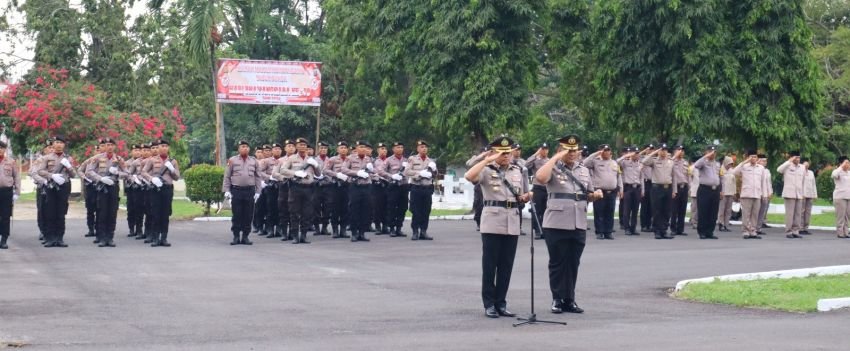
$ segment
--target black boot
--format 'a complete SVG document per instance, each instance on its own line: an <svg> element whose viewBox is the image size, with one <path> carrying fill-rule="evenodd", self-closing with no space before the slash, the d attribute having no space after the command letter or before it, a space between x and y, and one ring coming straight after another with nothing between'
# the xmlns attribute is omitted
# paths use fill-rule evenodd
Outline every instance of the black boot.
<svg viewBox="0 0 850 351"><path fill-rule="evenodd" d="M400 225L395 227L395 232L396 236L400 237L404 237L408 236L402 231L402 226Z"/></svg>
<svg viewBox="0 0 850 351"><path fill-rule="evenodd" d="M413 229L413 233L411 239L411 240L415 241L419 240L420 235L419 230L420 229L415 228Z"/></svg>
<svg viewBox="0 0 850 351"><path fill-rule="evenodd" d="M423 229L422 229L419 234L419 240L433 240L433 237L428 236L427 234L427 230Z"/></svg>
<svg viewBox="0 0 850 351"><path fill-rule="evenodd" d="M252 245L253 243L248 239L249 233L248 231L247 231L242 234L242 235L240 243L243 245Z"/></svg>
<svg viewBox="0 0 850 351"><path fill-rule="evenodd" d="M384 234L390 234L391 232L390 226L382 225L382 229L381 233Z"/></svg>
<svg viewBox="0 0 850 351"><path fill-rule="evenodd" d="M136 236L135 225L131 224L128 224L129 230L129 235L128 233L127 237L134 237Z"/></svg>
<svg viewBox="0 0 850 351"><path fill-rule="evenodd" d="M169 233L165 232L161 234L161 239L159 243L159 246L164 247L170 247L171 245L167 240L168 234Z"/></svg>
<svg viewBox="0 0 850 351"><path fill-rule="evenodd" d="M346 225L341 225L340 228L340 232L341 238L351 238L351 236L347 234L347 232L348 230ZM352 230L351 231L353 236L354 231Z"/></svg>
<svg viewBox="0 0 850 351"><path fill-rule="evenodd" d="M8 237L8 235L2 235L4 236L0 236L0 249L8 249L7 243Z"/></svg>
<svg viewBox="0 0 850 351"><path fill-rule="evenodd" d="M280 240L282 241L286 241L293 240L297 242L298 238L297 226L291 225L288 232L283 235L286 236Z"/></svg>
<svg viewBox="0 0 850 351"><path fill-rule="evenodd" d="M353 230L351 231L350 240L352 242L357 242L359 237L359 233L357 230Z"/></svg>
<svg viewBox="0 0 850 351"><path fill-rule="evenodd" d="M321 229L320 234L323 235L330 235L330 234L327 229L327 224L321 224Z"/></svg>
<svg viewBox="0 0 850 351"><path fill-rule="evenodd" d="M310 242L306 240L307 235L307 231L302 230L299 237L297 239L298 243L305 244L309 244Z"/></svg>
<svg viewBox="0 0 850 351"><path fill-rule="evenodd" d="M69 246L64 242L64 232L62 233L60 233L56 239L56 241L54 244L55 247L60 247L65 248Z"/></svg>
<svg viewBox="0 0 850 351"><path fill-rule="evenodd" d="M157 233L155 234L150 246L152 247L156 247L160 246L161 238L161 234L159 233Z"/></svg>
<svg viewBox="0 0 850 351"><path fill-rule="evenodd" d="M368 242L371 240L365 237L365 233L364 231L360 231L359 233L359 237L356 239L359 241Z"/></svg>
<svg viewBox="0 0 850 351"><path fill-rule="evenodd" d="M154 235L152 234L150 229L146 229L147 232L145 236L146 239L144 241L145 244L149 244L153 242L154 238L153 237Z"/></svg>
<svg viewBox="0 0 850 351"><path fill-rule="evenodd" d="M332 231L332 238L334 239L341 238L341 237L339 233L339 226L335 224L333 224L331 225Z"/></svg>
<svg viewBox="0 0 850 351"><path fill-rule="evenodd" d="M238 245L240 244L240 240L238 232L234 232L233 235L233 239L230 245Z"/></svg>
<svg viewBox="0 0 850 351"><path fill-rule="evenodd" d="M142 225L140 224L136 226L136 231L135 240L143 240L145 239L145 235L143 234Z"/></svg>

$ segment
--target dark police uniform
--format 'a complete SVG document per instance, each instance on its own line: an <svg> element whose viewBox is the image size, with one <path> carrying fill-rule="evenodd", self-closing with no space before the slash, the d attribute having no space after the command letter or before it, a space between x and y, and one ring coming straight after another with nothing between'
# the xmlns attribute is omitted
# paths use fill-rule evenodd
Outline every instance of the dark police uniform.
<svg viewBox="0 0 850 351"><path fill-rule="evenodd" d="M44 218L45 214L44 206L46 195L45 186L47 185L48 181L35 172L38 168L39 163L43 162L43 157L47 154L43 152L31 163L30 167L29 174L36 187L37 222L37 226L39 230L39 240L43 242L45 240L46 226ZM46 149L52 144L52 140L48 139ZM89 227L93 234L93 226Z"/></svg>
<svg viewBox="0 0 850 351"><path fill-rule="evenodd" d="M327 155L320 155L313 158L320 164L317 168L320 174L316 178L316 185L314 195L314 213L315 223L319 229L313 235L330 235L327 229L331 216L332 210L334 206L334 198L336 185L335 178L329 177L324 175L324 170L330 159ZM328 147L328 143L319 142L319 147Z"/></svg>
<svg viewBox="0 0 850 351"><path fill-rule="evenodd" d="M669 235L667 231L669 223L671 200L677 195L677 185L675 177L673 175L674 162L669 155L665 158L648 156L644 159L643 165L650 170L651 180L651 189L650 194L653 214L652 221L656 239L672 239L673 237ZM658 150L669 150L669 148L665 143L659 146Z"/></svg>
<svg viewBox="0 0 850 351"><path fill-rule="evenodd" d="M583 165L590 170L591 175L594 185L603 192L604 197L593 202L594 216L594 228L596 233L597 239L604 239L613 240L614 212L617 198L622 187L622 180L620 176L620 168L616 161L611 158L605 160L601 158L601 153L607 150L611 150L610 145L602 145L601 150L589 155L583 162Z"/></svg>
<svg viewBox="0 0 850 351"><path fill-rule="evenodd" d="M273 171L278 168L284 157L276 157L272 156L259 161L260 163L260 176L262 180L261 184L266 184L262 187L260 200L265 201L266 212L265 223L259 225L260 232L259 236L283 237L283 229L280 224L278 202L279 189L280 185L278 181L272 177ZM271 145L272 149L277 148L283 148L282 145L276 143Z"/></svg>
<svg viewBox="0 0 850 351"><path fill-rule="evenodd" d="M323 175L332 180L335 184L331 191L333 195L332 205L330 213L330 221L332 226L333 238L346 238L350 237L346 233L346 226L348 225L349 191L349 177L342 172L343 166L350 156L335 155L328 160L323 168ZM349 146L345 141L339 141L336 146Z"/></svg>
<svg viewBox="0 0 850 351"><path fill-rule="evenodd" d="M311 156L306 156L306 150L304 155L297 153L284 159L279 171L283 178L288 179L290 188L289 195L288 204L290 215L290 221L289 236L293 239L293 244L306 243L310 243L306 239L306 234L313 220L313 212L314 206L312 202L315 179L318 174L318 162L314 160ZM298 138L295 143L306 143L306 139Z"/></svg>
<svg viewBox="0 0 850 351"><path fill-rule="evenodd" d="M261 190L261 180L258 161L250 155L243 156L237 155L229 158L225 171L222 189L226 196L230 194L233 214L231 230L233 235L232 245L252 245L248 238L251 231L253 208ZM238 145L250 145L245 141L241 141Z"/></svg>
<svg viewBox="0 0 850 351"><path fill-rule="evenodd" d="M433 240L433 238L427 235L431 209L433 191L433 180L436 175L437 169L435 161L426 155L421 157L418 153L407 158L409 166L405 170L404 175L409 178L410 186L410 207L412 214L411 226L413 231L412 240ZM417 142L417 149L420 145L429 146L425 141L421 140Z"/></svg>
<svg viewBox="0 0 850 351"><path fill-rule="evenodd" d="M86 167L86 177L97 183L97 205L98 209L97 218L97 232L100 242L99 247L115 247L114 235L117 219L117 213L119 202L119 181L127 175L124 169L124 159L114 153L109 154L105 153L101 153ZM100 144L115 143L111 138L102 138Z"/></svg>
<svg viewBox="0 0 850 351"><path fill-rule="evenodd" d="M621 157L618 162L621 170L621 182L623 186L622 209L620 213L626 235L639 235L636 226L641 202L642 182L642 175L641 162L631 157ZM628 153L633 152L638 153L637 147L632 148L630 147L625 151Z"/></svg>
<svg viewBox="0 0 850 351"><path fill-rule="evenodd" d="M699 187L697 191L698 213L697 229L700 239L718 239L714 234L715 224L717 220L720 198L721 189L720 178L720 163L715 160L711 160L705 155L694 163L694 168L699 170ZM711 145L706 148L706 152L716 151L716 146Z"/></svg>
<svg viewBox="0 0 850 351"><path fill-rule="evenodd" d="M5 152L0 153L0 249L8 249L7 242L10 235L10 224L14 203L20 195L20 187L21 189L20 176L17 164L14 159L5 156ZM3 142L0 142L0 148L6 149L7 145Z"/></svg>
<svg viewBox="0 0 850 351"><path fill-rule="evenodd" d="M371 207L370 191L372 180L372 173L374 168L371 157L367 155L360 156L356 154L347 158L342 166L341 172L349 177L350 186L349 191L349 211L350 227L352 232L351 239L352 242L361 241L369 241L364 234L369 228L370 221ZM363 146L371 147L368 142L362 141L357 141L355 145L358 147Z"/></svg>
<svg viewBox="0 0 850 351"><path fill-rule="evenodd" d="M155 155L150 161L145 164L142 170L142 176L154 186L151 191L152 225L151 231L153 235L151 246L155 247L158 246L167 247L172 246L167 241L169 229L169 218L172 213L172 205L174 189L173 183L180 179L180 173L179 166L176 160L167 156ZM167 140L158 140L157 145L168 145Z"/></svg>
<svg viewBox="0 0 850 351"><path fill-rule="evenodd" d="M378 174L383 176L387 179L389 179L386 192L386 217L385 222L389 227L390 237L407 237L402 231L403 222L408 206L408 186L407 179L403 174L405 169L408 165L407 159L402 155L397 155L393 154L386 159L385 168L377 170ZM393 142L393 148L405 145L400 142Z"/></svg>
<svg viewBox="0 0 850 351"><path fill-rule="evenodd" d="M65 228L65 218L68 208L68 201L71 189L70 179L77 174L76 170L73 166L73 158L63 153L59 154L52 152L44 157L37 167L35 173L48 182L43 188L45 192L44 207L45 216L44 220L46 229L45 238L45 247L68 247L64 242ZM54 141L64 141L63 137L56 137Z"/></svg>

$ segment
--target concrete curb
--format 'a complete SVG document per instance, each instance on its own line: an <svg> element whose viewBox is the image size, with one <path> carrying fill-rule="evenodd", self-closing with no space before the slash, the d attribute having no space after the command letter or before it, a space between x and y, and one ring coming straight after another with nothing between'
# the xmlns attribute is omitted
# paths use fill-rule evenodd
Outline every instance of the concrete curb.
<svg viewBox="0 0 850 351"><path fill-rule="evenodd" d="M841 266L830 266L809 268L788 270L736 274L702 278L685 280L681 281L676 284L675 291L677 292L681 290L687 285L693 283L709 283L716 280L723 281L744 281L762 279L769 279L774 278L783 279L807 277L813 275L818 276L837 275L850 273L850 265L845 265Z"/></svg>
<svg viewBox="0 0 850 351"><path fill-rule="evenodd" d="M472 220L474 216L470 215L444 215L440 216L431 216L429 220ZM230 221L232 217L197 217L192 220L194 221L213 222L222 221ZM407 220L411 217L406 217Z"/></svg>
<svg viewBox="0 0 850 351"><path fill-rule="evenodd" d="M850 296L845 298L841 298L823 299L818 300L817 308L819 312L825 312L845 308L850 308Z"/></svg>

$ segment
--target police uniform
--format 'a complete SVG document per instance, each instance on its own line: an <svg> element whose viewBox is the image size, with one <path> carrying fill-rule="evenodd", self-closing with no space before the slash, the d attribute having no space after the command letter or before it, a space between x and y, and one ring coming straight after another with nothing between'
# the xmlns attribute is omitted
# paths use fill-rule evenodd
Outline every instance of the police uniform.
<svg viewBox="0 0 850 351"><path fill-rule="evenodd" d="M529 173L532 177L532 200L534 212L538 218L532 222L532 229L537 240L543 239L544 235L542 228L540 226L543 220L543 216L546 210L548 195L545 184L540 183L534 176L539 169L549 160L548 153L548 143L542 143L538 149L542 149L546 152L543 157L539 157L537 152L528 158L525 163Z"/></svg>
<svg viewBox="0 0 850 351"><path fill-rule="evenodd" d="M378 143L377 147L379 154L374 160L374 167L375 171L373 177L372 194L373 216L373 222L375 225L376 235L388 234L390 233L388 225L386 221L387 216L387 189L390 179L386 171L387 165L389 158L388 153L380 157L380 149L387 149L387 145L383 143Z"/></svg>
<svg viewBox="0 0 850 351"><path fill-rule="evenodd" d="M276 231L273 235L269 235L266 237L271 238L282 237L282 241L292 240L293 238L290 234L291 217L289 209L289 198L290 186L289 179L285 178L280 172L280 168L283 164L283 160L294 154L287 151L285 156L284 156L276 162L276 166L273 169L271 178L277 182L278 192L277 197L278 219L279 232ZM284 148L290 145L294 147L294 140L286 139L284 143Z"/></svg>
<svg viewBox="0 0 850 351"><path fill-rule="evenodd" d="M264 201L266 209L266 213L265 222L259 225L259 236L283 237L283 232L284 228L280 225L278 201L280 183L272 175L274 170L279 167L283 159L282 154L274 155L276 149L280 149L283 153L283 145L276 143L271 145L273 156L259 160L260 169L259 174L262 180L261 185L262 189L259 201Z"/></svg>
<svg viewBox="0 0 850 351"><path fill-rule="evenodd" d="M348 223L349 193L348 195L349 182L348 184L349 177L342 172L343 166L350 156L348 155L337 155L330 158L325 165L323 169L323 175L333 181L335 184L331 191L333 195L332 205L330 213L330 221L332 228L333 238L346 238L350 237L346 233L346 227ZM336 147L348 147L348 144L344 141L339 141Z"/></svg>
<svg viewBox="0 0 850 351"><path fill-rule="evenodd" d="M718 239L714 234L715 224L717 219L719 207L720 195L720 164L714 159L709 159L708 153L716 152L716 146L711 145L706 148L706 154L694 163L694 168L699 171L699 188L697 192L698 214L697 229L700 239Z"/></svg>
<svg viewBox="0 0 850 351"><path fill-rule="evenodd" d="M180 172L179 165L175 159L171 158L166 154L164 155L156 155L148 162L144 166L141 172L142 177L153 185L151 192L152 224L151 232L153 233L153 239L150 246L160 246L167 247L172 246L167 241L169 230L169 218L172 213L172 205L174 189L173 183L180 179ZM160 147L169 145L167 140L160 140L156 142Z"/></svg>
<svg viewBox="0 0 850 351"><path fill-rule="evenodd" d="M290 214L290 222L289 235L292 239L292 244L309 243L306 239L306 234L312 222L313 212L314 206L312 202L314 184L316 176L320 174L318 170L319 165L317 161L310 156L306 155L306 150L302 150L284 159L279 169L282 176L287 179L290 187L288 203ZM303 138L297 138L295 144L307 144L307 140Z"/></svg>
<svg viewBox="0 0 850 351"><path fill-rule="evenodd" d="M641 177L642 181L640 211L640 218L641 232L652 232L654 227L653 224L653 214L651 198L652 181L651 176L651 168L644 166L643 162L648 157L644 156L641 159ZM650 151L655 148L655 144L647 144L644 149Z"/></svg>
<svg viewBox="0 0 850 351"><path fill-rule="evenodd" d="M591 176L595 187L603 192L603 198L597 200L593 202L594 217L594 227L597 239L604 239L613 240L614 212L617 198L622 188L622 180L620 176L620 168L616 161L611 158L606 160L601 157L601 153L607 151L611 151L610 145L605 144L600 147L600 151L595 152L591 154L584 160L583 165L590 170Z"/></svg>
<svg viewBox="0 0 850 351"><path fill-rule="evenodd" d="M404 171L409 164L403 154L404 143L399 142L392 143L393 150L397 147L402 147L401 154L396 155L395 153L387 158L384 169L377 169L378 174L388 179L388 183L386 193L386 217L385 222L389 227L390 237L407 237L402 231L403 223L408 206L408 192L409 192L407 180L403 175Z"/></svg>
<svg viewBox="0 0 850 351"><path fill-rule="evenodd" d="M669 223L670 207L673 197L677 196L677 185L676 180L673 175L674 161L668 156L662 157L651 154L643 160L643 165L650 170L652 187L650 193L653 215L652 222L654 226L655 239L672 239L673 237L668 235L667 231ZM659 150L670 150L666 144L661 144L655 152L659 152Z"/></svg>
<svg viewBox="0 0 850 351"><path fill-rule="evenodd" d="M691 164L689 167L689 185L690 207L690 217L689 222L693 229L697 229L698 217L698 206L697 195L699 187L699 169L695 168L693 164L695 162L700 158L695 156L691 160Z"/></svg>
<svg viewBox="0 0 850 351"><path fill-rule="evenodd" d="M130 159L126 161L127 171L127 176L124 181L124 191L126 199L127 217L127 222L129 230L128 237L136 237L142 235L143 223L144 200L142 199L143 193L141 193L140 188L143 184L141 177L142 166L142 162L141 156ZM130 150L141 150L141 144L133 144Z"/></svg>
<svg viewBox="0 0 850 351"><path fill-rule="evenodd" d="M480 230L480 221L483 208L483 195L481 185L475 182L473 190L473 205L472 205L474 214L473 217L476 223L476 227L479 232ZM473 156L464 163L468 169L470 168L485 158L486 153L489 149L489 146L482 148L482 153Z"/></svg>
<svg viewBox="0 0 850 351"><path fill-rule="evenodd" d="M10 235L10 223L13 210L13 205L17 200L20 195L20 176L17 164L13 158L7 156L5 150L9 146L4 142L0 141L0 149L4 149L0 154L0 249L8 249L7 241Z"/></svg>
<svg viewBox="0 0 850 351"><path fill-rule="evenodd" d="M802 216L804 200L804 181L806 170L799 161L795 162L791 159L798 159L800 154L796 151L790 153L792 158L785 162L777 168L778 172L783 175L783 187L782 196L784 200L785 212L785 232L787 238L803 238L799 234L802 227Z"/></svg>
<svg viewBox="0 0 850 351"><path fill-rule="evenodd" d="M412 240L434 240L427 233L431 209L433 190L433 180L436 175L437 169L435 161L426 155L415 154L409 157L408 160L409 167L405 169L404 175L409 178L410 186L410 207L412 214L411 226L413 231ZM421 140L417 142L417 149L421 146L429 146L425 141Z"/></svg>
<svg viewBox="0 0 850 351"><path fill-rule="evenodd" d="M481 294L486 316L493 318L515 315L507 309L506 297L509 287L518 240L521 228L520 221L521 213L518 200L520 196L528 196L528 179L523 173L522 167L509 161L504 164L494 162L484 163L485 157L475 164L465 177L472 182L481 185L483 197L483 206L481 222L482 254L482 283ZM513 150L511 138L502 136L491 142L491 149L500 153L509 153ZM475 175L474 170L479 171Z"/></svg>
<svg viewBox="0 0 850 351"><path fill-rule="evenodd" d="M87 166L85 176L97 184L97 206L98 210L97 217L97 233L100 241L99 247L115 247L114 235L117 219L117 213L119 202L119 181L127 175L123 159L114 153L108 153L104 152L95 156L95 159ZM99 143L102 145L107 144L115 144L111 138L102 138Z"/></svg>
<svg viewBox="0 0 850 351"><path fill-rule="evenodd" d="M758 154L759 162L765 169L765 173L764 175L766 179L768 187L767 192L769 194L768 198L763 198L762 201L759 213L759 223L757 231L758 234L765 234L760 230L768 227L766 224L767 217L767 213L770 206L770 198L773 195L772 178L770 170L767 167L767 157L763 154Z"/></svg>
<svg viewBox="0 0 850 351"><path fill-rule="evenodd" d="M804 178L804 199L803 210L801 218L801 229L799 234L804 235L811 235L808 230L810 223L812 213L812 209L814 201L817 197L817 188L816 179L813 171L806 166L806 174ZM808 162L805 158L801 161L804 163Z"/></svg>
<svg viewBox="0 0 850 351"><path fill-rule="evenodd" d="M45 225L46 229L45 238L45 247L68 247L64 242L65 228L65 217L67 213L68 203L71 187L69 180L77 174L76 170L73 165L74 161L72 157L64 153L57 153L55 151L43 157L35 172L40 177L48 181L43 188L46 194L44 199ZM58 135L54 140L54 145L58 142L64 143L65 139Z"/></svg>
<svg viewBox="0 0 850 351"><path fill-rule="evenodd" d="M143 184L142 190L145 212L144 210L143 231L143 238L136 237L137 241L144 239L144 243L149 244L153 243L154 237L153 226L153 214L154 210L151 205L153 203L154 187L148 180L143 177L139 177ZM140 166L142 169L156 157L158 157L158 144L152 142L147 144L143 145L143 154L146 147L149 154L140 162Z"/></svg>
<svg viewBox="0 0 850 351"><path fill-rule="evenodd" d="M580 261L586 242L587 218L587 203L589 198L593 199L600 195L595 189L588 169L577 160L568 165L562 160L550 160L547 164L554 162L546 184L548 195L547 207L542 224L549 257L549 272L550 288L553 299L551 309L553 313L569 312L580 313L584 311L575 303L575 289ZM573 134L558 140L562 149L579 151L579 138ZM544 178L548 175L538 170L537 175Z"/></svg>
<svg viewBox="0 0 850 351"><path fill-rule="evenodd" d="M639 156L636 155L639 151L637 147L627 147L626 153L635 153L635 156L629 157L621 157L618 161L621 171L620 175L623 188L623 195L621 200L622 206L622 210L620 213L620 217L624 225L624 230L626 235L639 235L636 227L641 201L641 194L643 185L641 176L642 170L641 162L639 160Z"/></svg>
<svg viewBox="0 0 850 351"><path fill-rule="evenodd" d="M848 226L850 219L850 168L846 169L843 164L849 159L845 156L838 157L837 167L831 173L831 177L835 184L833 194L833 202L835 206L836 226L836 234L838 238L850 238L848 235Z"/></svg>
<svg viewBox="0 0 850 351"><path fill-rule="evenodd" d="M757 234L759 219L758 219L761 202L761 199L769 197L768 188L768 181L764 176L765 168L757 163L749 160L744 160L732 171L733 175L737 176L741 178L741 185L740 200L742 215L742 234L744 239L760 239ZM749 150L746 155L748 157L757 157L755 150Z"/></svg>
<svg viewBox="0 0 850 351"><path fill-rule="evenodd" d="M375 170L370 155L362 155L356 154L347 158L343 164L340 172L349 177L349 209L351 236L351 242L362 241L369 241L364 234L369 228L370 223L371 206L370 191L372 180L371 173ZM354 144L356 148L367 147L371 147L367 141L358 141Z"/></svg>
<svg viewBox="0 0 850 351"><path fill-rule="evenodd" d="M676 180L677 192L677 196L672 200L670 222L670 231L675 235L687 235L684 231L687 208L689 197L689 163L684 157L684 147L680 145L674 149L683 151L681 157L673 159L674 168L673 169L673 176Z"/></svg>
<svg viewBox="0 0 850 351"><path fill-rule="evenodd" d="M29 175L35 184L36 192L37 226L39 230L39 240L43 242L45 239L46 228L45 217L45 209L44 207L46 195L46 191L45 187L48 182L48 180L38 175L36 171L52 145L52 140L48 139L42 153L30 164Z"/></svg>
<svg viewBox="0 0 850 351"><path fill-rule="evenodd" d="M725 232L729 232L729 228L732 212L732 207L737 190L736 176L732 172L733 161L732 158L728 156L724 158L720 173L721 183L721 198L719 204L717 226L718 224L718 231Z"/></svg>
<svg viewBox="0 0 850 351"><path fill-rule="evenodd" d="M324 142L319 142L318 145L320 149L319 155L314 158L319 165L317 168L319 174L316 178L316 184L313 201L314 207L314 221L318 228L314 235L329 235L328 226L334 204L335 187L336 187L335 179L324 175L324 170L330 159L326 154L322 155L321 150L322 146L326 148L330 145Z"/></svg>
<svg viewBox="0 0 850 351"><path fill-rule="evenodd" d="M251 231L253 208L260 195L261 187L261 180L258 161L254 157L247 155L237 155L230 158L226 166L222 189L226 197L231 199L233 213L231 231L233 235L233 241L229 244L234 245L242 244L247 246L252 244L248 238ZM250 147L247 141L240 141L239 145Z"/></svg>
<svg viewBox="0 0 850 351"><path fill-rule="evenodd" d="M267 191L261 191L260 196L255 205L252 223L253 233L263 232L261 235L268 235L269 229L265 226L268 213L268 208L266 199ZM271 150L271 145L264 145L262 146L258 146L255 151L255 156L260 166L260 174L264 182L266 179L263 173L267 157L256 157L256 151L260 151L259 154L263 154L263 150Z"/></svg>
<svg viewBox="0 0 850 351"><path fill-rule="evenodd" d="M83 237L96 237L97 228L96 224L97 206L97 196L96 183L89 179L85 175L86 169L91 162L95 159L95 155L82 162L77 169L78 174L80 174L82 179L84 190L84 196L86 212L86 222L88 231ZM95 243L99 243L98 239Z"/></svg>

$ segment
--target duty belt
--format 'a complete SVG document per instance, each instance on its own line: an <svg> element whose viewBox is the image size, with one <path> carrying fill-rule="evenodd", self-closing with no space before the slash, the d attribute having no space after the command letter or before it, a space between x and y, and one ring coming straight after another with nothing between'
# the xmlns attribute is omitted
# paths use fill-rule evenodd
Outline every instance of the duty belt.
<svg viewBox="0 0 850 351"><path fill-rule="evenodd" d="M574 193L548 193L548 198L551 199L571 199L577 201L585 201L587 200L587 196L586 194Z"/></svg>
<svg viewBox="0 0 850 351"><path fill-rule="evenodd" d="M501 201L485 200L483 203L484 206L489 207L500 207L509 209L518 207L518 203L514 201Z"/></svg>
<svg viewBox="0 0 850 351"><path fill-rule="evenodd" d="M719 186L720 185L706 185L700 184L700 187L704 187L709 188L712 190L718 190Z"/></svg>
<svg viewBox="0 0 850 351"><path fill-rule="evenodd" d="M638 188L641 187L641 184L637 184L638 183L634 184L625 184L626 187L634 188Z"/></svg>
<svg viewBox="0 0 850 351"><path fill-rule="evenodd" d="M682 188L684 188L688 186L688 184L686 183L680 183L676 186L681 189Z"/></svg>
<svg viewBox="0 0 850 351"><path fill-rule="evenodd" d="M671 184L665 184L653 183L652 185L655 187L664 188L662 189L667 189L671 187Z"/></svg>

